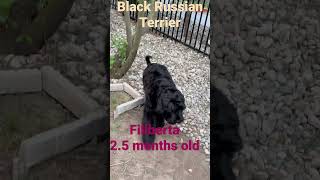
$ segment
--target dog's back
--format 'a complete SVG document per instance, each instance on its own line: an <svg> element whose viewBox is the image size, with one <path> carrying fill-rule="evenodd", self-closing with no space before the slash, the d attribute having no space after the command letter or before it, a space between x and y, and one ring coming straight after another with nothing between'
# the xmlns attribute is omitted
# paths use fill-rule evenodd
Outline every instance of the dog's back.
<svg viewBox="0 0 320 180"><path fill-rule="evenodd" d="M150 56L146 56L145 59L147 64L147 68L144 70L143 75L143 80L144 86L148 86L148 83L145 82L148 81L149 83L152 82L152 84L157 83L159 83L159 81L164 80L169 82L173 84L174 85L173 79L172 78L166 66L156 63L152 63L150 59L153 58ZM148 80L146 80L147 78Z"/></svg>

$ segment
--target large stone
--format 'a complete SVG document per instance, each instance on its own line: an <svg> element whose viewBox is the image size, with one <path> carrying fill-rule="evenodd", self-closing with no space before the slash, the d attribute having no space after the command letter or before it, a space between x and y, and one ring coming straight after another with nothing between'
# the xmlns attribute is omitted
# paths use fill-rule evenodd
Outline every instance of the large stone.
<svg viewBox="0 0 320 180"><path fill-rule="evenodd" d="M132 109L144 103L144 98L142 97L138 98L137 98L133 100L122 104L118 106L117 107L114 114L114 118L115 118L119 117L117 116L124 112Z"/></svg>
<svg viewBox="0 0 320 180"><path fill-rule="evenodd" d="M20 147L19 156L20 160L24 163L25 169L28 169L36 164L48 159L58 154L71 150L79 145L84 143L98 135L100 135L107 132L107 118L106 113L103 109L99 111L93 112L82 118L73 122L57 128L39 134L22 142Z"/></svg>
<svg viewBox="0 0 320 180"><path fill-rule="evenodd" d="M84 117L79 120L61 127L63 131L59 137L59 139L57 142L58 153L69 151L71 149L79 145L84 143L89 140L99 135L104 134L107 132L107 123L108 117L107 119L106 111L102 110L99 111L95 112L94 112Z"/></svg>
<svg viewBox="0 0 320 180"><path fill-rule="evenodd" d="M127 83L123 83L123 87L125 92L126 92L134 98L137 98L141 96L139 93L140 92L138 92L134 89L128 84Z"/></svg>
<svg viewBox="0 0 320 180"><path fill-rule="evenodd" d="M32 69L25 69L27 70L7 71L0 71L0 94L1 94L24 93L41 91L42 87L41 78L41 73L40 71L35 69L31 70Z"/></svg>
<svg viewBox="0 0 320 180"><path fill-rule="evenodd" d="M68 80L62 76L59 72L55 71L52 67L46 66L42 68L41 69L43 80L43 90L44 90L51 96L56 99L71 111L75 116L80 117L81 117L99 108L99 105L92 99L86 94L74 85Z"/></svg>
<svg viewBox="0 0 320 180"><path fill-rule="evenodd" d="M110 86L110 90L111 92L118 91L123 91L124 89L122 82L121 84L111 84Z"/></svg>

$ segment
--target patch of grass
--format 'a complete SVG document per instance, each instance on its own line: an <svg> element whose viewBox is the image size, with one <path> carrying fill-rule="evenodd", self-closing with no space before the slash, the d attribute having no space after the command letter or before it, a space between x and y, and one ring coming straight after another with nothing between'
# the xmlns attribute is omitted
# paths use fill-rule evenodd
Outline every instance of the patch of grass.
<svg viewBox="0 0 320 180"><path fill-rule="evenodd" d="M28 95L20 95L16 96L12 95L8 95L0 97L0 152L14 153L19 147L20 143L24 140L33 136L40 133L59 126L73 119L73 116L68 112L66 112L60 104L56 104L50 97L44 96L40 94L30 94Z"/></svg>
<svg viewBox="0 0 320 180"><path fill-rule="evenodd" d="M3 119L3 123L0 128L0 135L1 133L0 139L1 143L0 144L0 149L6 151L8 151L14 149L18 146L25 135L21 133L24 130L19 126L21 119L21 118L18 114L14 113L8 113L6 114L5 114Z"/></svg>

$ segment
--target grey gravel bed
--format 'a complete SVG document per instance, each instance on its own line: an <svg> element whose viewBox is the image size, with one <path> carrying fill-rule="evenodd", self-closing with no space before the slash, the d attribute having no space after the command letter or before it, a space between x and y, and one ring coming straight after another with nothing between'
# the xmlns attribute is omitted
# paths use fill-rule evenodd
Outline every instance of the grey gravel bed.
<svg viewBox="0 0 320 180"><path fill-rule="evenodd" d="M112 79L111 83L122 82L126 82L138 90L143 95L142 72L146 68L145 57L147 55L153 56L152 62L154 62L166 65L174 80L177 86L185 96L186 104L186 109L184 113L185 120L182 124L178 125L182 131L191 139L199 139L206 154L209 155L210 135L209 121L210 117L210 62L208 57L169 39L150 33L148 33L143 36L136 59L128 72L122 79L118 80ZM125 37L125 26L121 14L111 9L111 16L113 17L111 20L111 37L117 35L121 35Z"/></svg>
<svg viewBox="0 0 320 180"><path fill-rule="evenodd" d="M212 81L227 94L237 107L241 126L240 130L244 143L244 147L235 161L234 169L239 180L316 180L320 179L320 143L319 139L320 129L320 77L320 55L320 15L319 10L320 4L319 0L293 0L279 1L275 0L265 1L246 0L242 1L214 1L214 36L211 48L215 47L213 56L214 62Z"/></svg>

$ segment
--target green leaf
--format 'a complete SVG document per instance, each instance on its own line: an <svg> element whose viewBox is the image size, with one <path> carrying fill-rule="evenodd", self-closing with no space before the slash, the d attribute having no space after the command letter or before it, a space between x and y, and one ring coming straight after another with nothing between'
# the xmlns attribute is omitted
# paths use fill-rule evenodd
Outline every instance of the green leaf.
<svg viewBox="0 0 320 180"><path fill-rule="evenodd" d="M125 61L126 57L127 43L126 39L124 37L120 36L116 36L112 38L112 47L117 49L117 50L120 60Z"/></svg>
<svg viewBox="0 0 320 180"><path fill-rule="evenodd" d="M113 55L111 56L110 57L110 70L115 62L115 56Z"/></svg>
<svg viewBox="0 0 320 180"><path fill-rule="evenodd" d="M0 0L0 23L5 23L9 16L11 7L13 3L13 0Z"/></svg>
<svg viewBox="0 0 320 180"><path fill-rule="evenodd" d="M32 39L29 35L23 34L21 35L20 35L16 38L16 42L21 43L25 43L23 42L30 44L32 44L33 40Z"/></svg>

